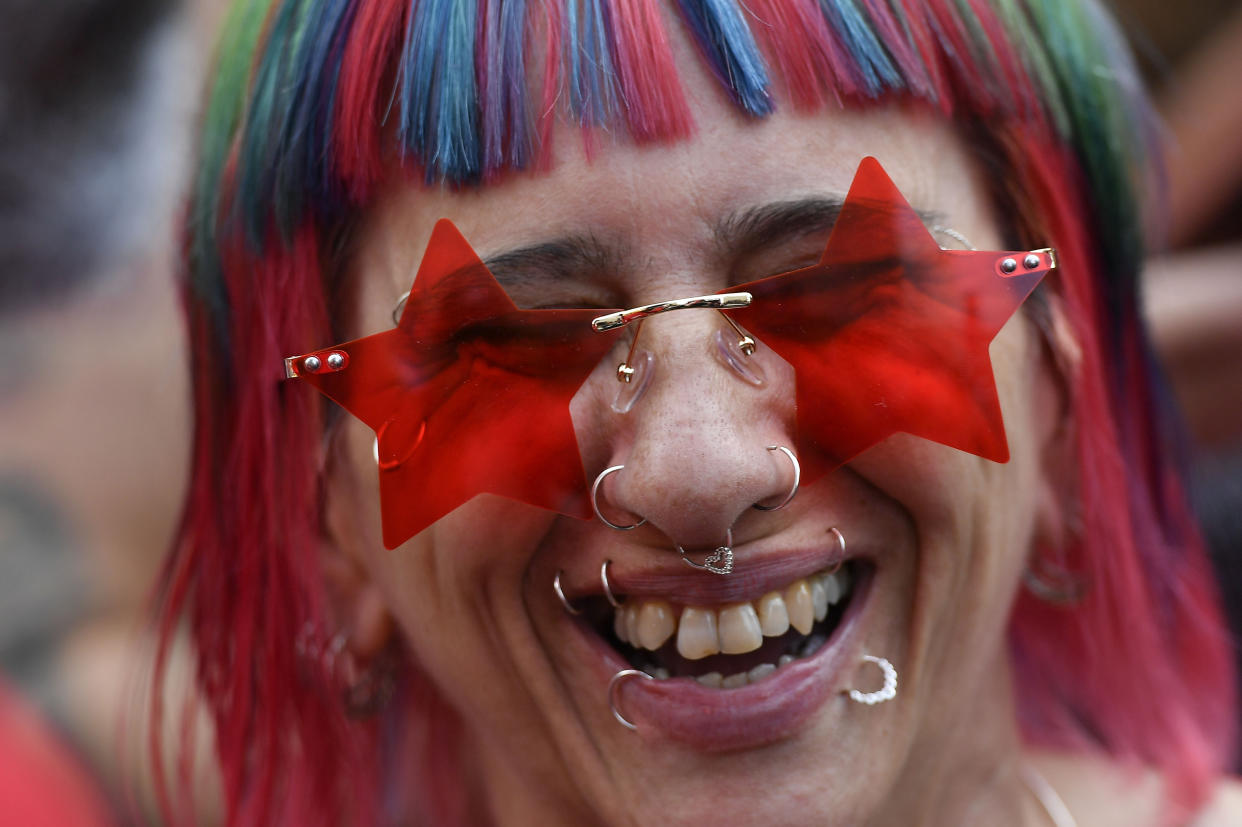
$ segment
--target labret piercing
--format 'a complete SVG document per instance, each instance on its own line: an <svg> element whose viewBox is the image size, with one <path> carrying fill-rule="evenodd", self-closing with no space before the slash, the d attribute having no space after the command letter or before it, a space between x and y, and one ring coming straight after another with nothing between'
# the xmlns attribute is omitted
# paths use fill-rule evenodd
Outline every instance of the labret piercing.
<svg viewBox="0 0 1242 827"><path fill-rule="evenodd" d="M883 673L883 687L875 692L864 693L856 689L843 690L843 694L847 694L851 700L863 705L872 706L892 700L897 694L897 672L890 662L884 658L866 654L861 658L865 662L877 664ZM640 677L646 680L654 680L653 676L641 670L635 669L626 669L618 672L611 678L608 689L608 700L610 709L616 721L631 731L637 731L637 726L626 718L618 708L616 693L618 685L626 679Z"/></svg>
<svg viewBox="0 0 1242 827"><path fill-rule="evenodd" d="M883 685L881 689L873 692L865 693L857 689L843 690L843 694L847 694L851 700L864 705L874 705L888 701L896 697L897 691L897 671L886 658L865 654L861 657L864 662L876 664L883 671Z"/></svg>
<svg viewBox="0 0 1242 827"><path fill-rule="evenodd" d="M654 680L653 676L643 671L635 669L625 669L616 673L610 681L608 689L608 700L610 709L615 719L623 726L632 731L637 730L637 726L624 717L618 708L616 696L616 688L621 681L633 677L641 677L647 680Z"/></svg>

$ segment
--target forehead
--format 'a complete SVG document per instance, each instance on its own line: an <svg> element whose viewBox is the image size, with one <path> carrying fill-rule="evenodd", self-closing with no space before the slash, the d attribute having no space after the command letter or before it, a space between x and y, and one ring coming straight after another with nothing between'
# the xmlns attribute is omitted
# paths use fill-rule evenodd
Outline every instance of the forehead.
<svg viewBox="0 0 1242 827"><path fill-rule="evenodd" d="M557 238L588 237L633 256L648 267L679 267L679 258L700 256L722 223L747 210L803 198L843 198L862 157L875 156L914 207L965 234L980 249L1000 247L984 188L965 148L948 123L895 106L863 112L844 110L806 114L777 113L761 120L747 118L714 96L704 80L687 84L696 101L696 134L677 143L637 145L622 136L597 133L585 136L577 127L561 124L556 132L554 164L545 171L513 174L496 183L472 189L430 188L406 180L390 185L364 220L357 244L359 274L389 297L406 290L436 220L451 219L483 259Z"/></svg>

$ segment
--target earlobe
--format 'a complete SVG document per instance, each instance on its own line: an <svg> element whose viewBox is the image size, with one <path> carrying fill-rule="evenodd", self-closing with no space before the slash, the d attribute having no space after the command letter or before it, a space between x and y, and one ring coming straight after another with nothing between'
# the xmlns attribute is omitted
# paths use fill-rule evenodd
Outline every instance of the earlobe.
<svg viewBox="0 0 1242 827"><path fill-rule="evenodd" d="M1082 536L1081 495L1073 398L1078 379L1081 351L1059 295L1053 290L1045 290L1032 305L1030 316L1041 339L1037 355L1035 408L1039 443L1039 476L1031 553L1023 579L1028 590L1044 601L1065 605L1078 603L1088 584L1075 562Z"/></svg>
<svg viewBox="0 0 1242 827"><path fill-rule="evenodd" d="M392 641L394 625L384 597L365 561L365 544L370 541L379 542L373 531L374 522L359 517L366 512L357 493L362 489L349 461L344 429L338 428L328 440L320 529L320 560L327 589L330 621L346 639L348 648L353 657L364 664L380 656Z"/></svg>

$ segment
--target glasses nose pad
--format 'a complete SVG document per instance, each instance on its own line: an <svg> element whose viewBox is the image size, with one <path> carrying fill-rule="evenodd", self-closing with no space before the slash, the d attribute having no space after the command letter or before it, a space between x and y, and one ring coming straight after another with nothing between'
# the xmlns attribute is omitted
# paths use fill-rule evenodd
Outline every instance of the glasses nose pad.
<svg viewBox="0 0 1242 827"><path fill-rule="evenodd" d="M755 350L753 340L748 337L741 338L718 328L713 335L714 343L713 354L717 361L747 383L759 388L764 387L767 380L766 375L760 363L751 356Z"/></svg>
<svg viewBox="0 0 1242 827"><path fill-rule="evenodd" d="M652 380L655 368L654 355L649 351L628 354L626 361L618 365L617 378L620 386L610 407L616 414L627 414L644 395Z"/></svg>

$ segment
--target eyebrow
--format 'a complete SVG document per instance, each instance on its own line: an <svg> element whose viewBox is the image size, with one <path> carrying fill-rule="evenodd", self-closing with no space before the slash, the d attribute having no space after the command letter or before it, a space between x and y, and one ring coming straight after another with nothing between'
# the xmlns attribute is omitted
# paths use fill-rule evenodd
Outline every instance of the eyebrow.
<svg viewBox="0 0 1242 827"><path fill-rule="evenodd" d="M846 198L838 195L818 195L797 199L766 203L743 209L723 218L711 229L718 248L733 255L740 255L830 230L840 215ZM593 234L568 236L507 251L488 258L484 263L500 283L508 289L552 279L581 279L586 275L618 273L625 268L626 251L604 242ZM926 223L934 222L938 214L927 210L915 210Z"/></svg>
<svg viewBox="0 0 1242 827"><path fill-rule="evenodd" d="M484 263L500 283L507 287L521 286L528 282L555 279L581 279L584 275L616 272L622 267L623 251L602 241L593 234L569 236L508 251L486 259Z"/></svg>
<svg viewBox="0 0 1242 827"><path fill-rule="evenodd" d="M720 220L712 230L718 246L736 254L742 254L828 230L835 224L844 204L844 196L814 196L805 198L763 204L741 210Z"/></svg>

